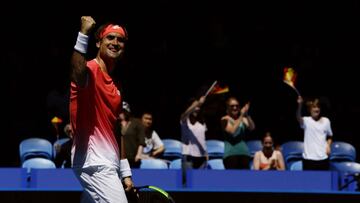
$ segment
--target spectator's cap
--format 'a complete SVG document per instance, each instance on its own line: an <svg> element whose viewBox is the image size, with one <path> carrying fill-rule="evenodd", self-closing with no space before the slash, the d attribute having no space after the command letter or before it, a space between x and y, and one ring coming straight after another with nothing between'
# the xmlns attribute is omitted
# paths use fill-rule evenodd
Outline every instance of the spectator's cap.
<svg viewBox="0 0 360 203"><path fill-rule="evenodd" d="M123 101L122 104L122 108L128 112L130 113L131 112L130 107L130 105L125 101Z"/></svg>
<svg viewBox="0 0 360 203"><path fill-rule="evenodd" d="M106 26L100 34L100 39L101 39L108 34L112 32L117 33L124 37L126 37L126 32L124 28L118 25L108 24L110 25Z"/></svg>

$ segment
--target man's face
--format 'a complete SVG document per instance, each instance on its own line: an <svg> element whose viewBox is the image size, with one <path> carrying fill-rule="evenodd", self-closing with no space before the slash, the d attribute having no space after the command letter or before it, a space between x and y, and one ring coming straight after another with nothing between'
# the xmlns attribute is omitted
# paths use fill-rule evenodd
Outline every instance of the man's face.
<svg viewBox="0 0 360 203"><path fill-rule="evenodd" d="M143 125L147 128L150 128L152 125L153 119L151 114L144 114L142 117L142 121Z"/></svg>
<svg viewBox="0 0 360 203"><path fill-rule="evenodd" d="M99 49L101 56L104 57L112 59L116 59L120 57L124 51L125 43L125 37L124 37L118 33L114 33L112 32L104 36L104 37L101 41L97 43L97 46Z"/></svg>

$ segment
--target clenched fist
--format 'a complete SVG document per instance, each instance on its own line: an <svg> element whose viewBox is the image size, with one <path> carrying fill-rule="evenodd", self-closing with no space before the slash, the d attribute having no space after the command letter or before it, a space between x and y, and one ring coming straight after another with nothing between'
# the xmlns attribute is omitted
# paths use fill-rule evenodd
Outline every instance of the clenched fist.
<svg viewBox="0 0 360 203"><path fill-rule="evenodd" d="M85 35L88 35L95 26L96 23L94 19L90 16L82 16L81 19L81 28L80 32Z"/></svg>

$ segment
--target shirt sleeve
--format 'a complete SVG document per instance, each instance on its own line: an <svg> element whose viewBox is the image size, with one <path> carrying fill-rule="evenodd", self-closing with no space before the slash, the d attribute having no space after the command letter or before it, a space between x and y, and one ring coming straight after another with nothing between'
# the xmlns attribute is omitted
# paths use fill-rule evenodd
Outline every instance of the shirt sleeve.
<svg viewBox="0 0 360 203"><path fill-rule="evenodd" d="M152 134L152 139L154 147L154 149L158 149L159 147L163 145L163 143L158 135L154 130Z"/></svg>

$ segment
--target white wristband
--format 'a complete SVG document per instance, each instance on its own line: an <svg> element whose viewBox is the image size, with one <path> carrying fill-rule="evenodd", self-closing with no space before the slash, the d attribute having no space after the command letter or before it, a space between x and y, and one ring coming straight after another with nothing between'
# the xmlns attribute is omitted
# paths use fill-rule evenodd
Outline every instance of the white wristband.
<svg viewBox="0 0 360 203"><path fill-rule="evenodd" d="M88 36L83 34L80 32L79 31L77 39L76 44L73 48L81 53L86 54L87 52L88 42L89 38Z"/></svg>
<svg viewBox="0 0 360 203"><path fill-rule="evenodd" d="M123 178L127 177L132 176L131 169L129 163L127 159L124 159L120 160L120 174L121 178Z"/></svg>

